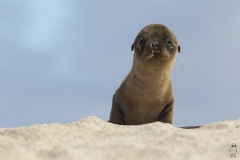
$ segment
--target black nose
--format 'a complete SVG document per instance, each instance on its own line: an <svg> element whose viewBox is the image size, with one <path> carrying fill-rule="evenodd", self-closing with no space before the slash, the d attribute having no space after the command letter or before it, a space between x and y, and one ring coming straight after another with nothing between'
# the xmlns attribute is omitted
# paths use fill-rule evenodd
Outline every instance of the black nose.
<svg viewBox="0 0 240 160"><path fill-rule="evenodd" d="M153 49L157 49L159 45L159 42L157 40L156 42L152 42L151 45L152 50Z"/></svg>

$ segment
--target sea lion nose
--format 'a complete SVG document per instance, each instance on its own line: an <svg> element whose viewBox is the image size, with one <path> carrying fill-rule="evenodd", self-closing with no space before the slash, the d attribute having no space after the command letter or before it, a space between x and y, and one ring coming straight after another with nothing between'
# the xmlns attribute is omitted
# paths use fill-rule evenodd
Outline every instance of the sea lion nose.
<svg viewBox="0 0 240 160"><path fill-rule="evenodd" d="M157 41L151 43L151 48L153 49L157 49L159 45L159 42Z"/></svg>

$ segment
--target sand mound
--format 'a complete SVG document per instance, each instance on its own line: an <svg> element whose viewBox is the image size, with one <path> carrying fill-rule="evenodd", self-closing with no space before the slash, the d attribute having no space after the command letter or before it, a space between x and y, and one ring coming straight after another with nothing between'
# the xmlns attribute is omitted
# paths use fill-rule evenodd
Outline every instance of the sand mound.
<svg viewBox="0 0 240 160"><path fill-rule="evenodd" d="M91 116L76 122L64 125L58 123L35 125L28 127L0 129L0 160L14 159L19 160L49 160L47 159L56 160L64 159L83 160L87 160L91 159L96 160L110 159L115 160L125 160L137 159L141 160L154 159L158 160L162 159L166 160L192 160L229 159L230 155L229 149L231 148L232 143L235 143L240 151L240 119L233 121L225 121L204 126L198 129L180 129L168 124L157 122L149 124L136 126L121 126L108 123L101 120L94 116ZM235 155L240 159L240 152Z"/></svg>

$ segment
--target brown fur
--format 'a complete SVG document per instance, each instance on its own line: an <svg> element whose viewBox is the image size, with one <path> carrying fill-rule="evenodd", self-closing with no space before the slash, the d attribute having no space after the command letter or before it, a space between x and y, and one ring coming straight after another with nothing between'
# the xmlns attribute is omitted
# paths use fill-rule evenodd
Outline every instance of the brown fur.
<svg viewBox="0 0 240 160"><path fill-rule="evenodd" d="M180 47L177 39L172 31L168 27L161 24L150 24L140 31L132 45L132 50L134 50L134 56L132 68L122 83L113 96L112 105L109 122L116 124L129 125L136 125L159 121L172 124L172 120L174 105L174 100L170 78L170 73L176 58L177 51L180 52Z"/></svg>

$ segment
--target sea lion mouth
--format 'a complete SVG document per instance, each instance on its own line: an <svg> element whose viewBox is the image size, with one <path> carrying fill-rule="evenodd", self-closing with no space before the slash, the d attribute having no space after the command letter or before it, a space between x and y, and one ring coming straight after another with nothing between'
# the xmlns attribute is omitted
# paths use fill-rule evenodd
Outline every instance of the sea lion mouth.
<svg viewBox="0 0 240 160"><path fill-rule="evenodd" d="M156 55L160 53L160 51L156 49L152 49L154 50L151 50L151 52L149 52L147 56L146 55L145 60L148 60L152 58Z"/></svg>
<svg viewBox="0 0 240 160"><path fill-rule="evenodd" d="M158 63L161 62L159 63L167 62L169 59L169 55L170 57L169 53L163 52L159 51L161 50L154 49L152 50L145 56L144 60L146 61L150 60L154 60L154 63ZM153 63L153 61L150 62Z"/></svg>

